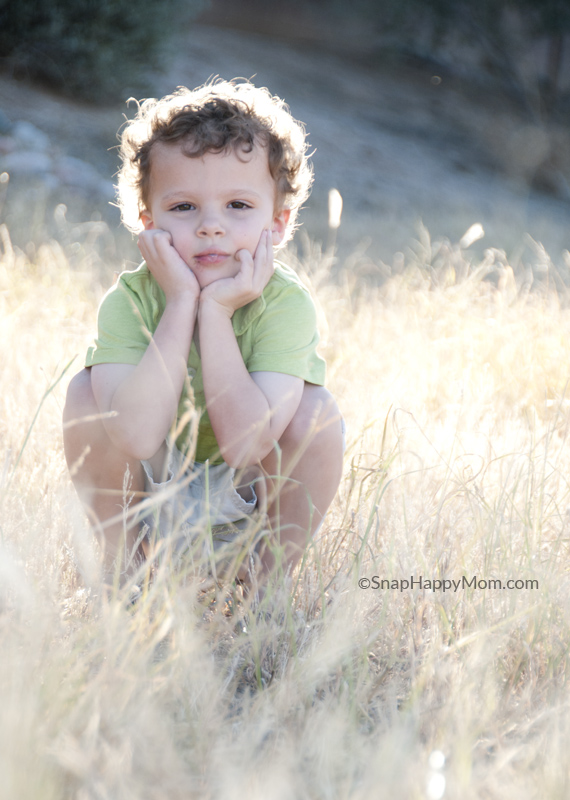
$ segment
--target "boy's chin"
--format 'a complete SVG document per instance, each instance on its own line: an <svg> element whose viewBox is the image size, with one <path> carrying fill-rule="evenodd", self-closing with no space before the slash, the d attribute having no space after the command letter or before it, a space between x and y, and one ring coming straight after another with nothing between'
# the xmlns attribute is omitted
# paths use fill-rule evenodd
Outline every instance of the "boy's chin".
<svg viewBox="0 0 570 800"><path fill-rule="evenodd" d="M193 270L201 289L205 288L216 281L235 277L240 270L241 264L238 262L230 268L226 265L224 265L218 268L214 267L210 267L206 269Z"/></svg>

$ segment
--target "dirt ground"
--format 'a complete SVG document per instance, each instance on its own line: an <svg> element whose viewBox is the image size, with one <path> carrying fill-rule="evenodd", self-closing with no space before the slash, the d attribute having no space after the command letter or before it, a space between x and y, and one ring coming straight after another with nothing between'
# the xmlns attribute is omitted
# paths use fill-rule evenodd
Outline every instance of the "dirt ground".
<svg viewBox="0 0 570 800"><path fill-rule="evenodd" d="M570 245L569 221L570 213L570 140L561 126L547 129L538 119L526 119L509 100L497 92L469 87L456 78L435 74L433 66L369 65L304 45L293 45L256 34L196 24L180 40L177 53L167 71L152 78L154 94L165 94L179 85L195 86L214 76L251 78L287 100L295 116L305 122L314 153L315 189L302 218L307 232L320 241L327 242L327 199L329 188L336 187L344 198L343 222L337 238L341 258L362 246L372 258L391 262L394 252L405 250L414 236L421 219L433 235L458 239L473 222L481 222L487 233L481 245L505 248L514 259L523 257L522 244L525 232L543 243L556 261ZM25 119L44 131L61 151L93 164L103 176L111 179L116 167L116 132L128 110L126 104L100 108L78 104L4 75L0 76L0 109L13 121Z"/></svg>

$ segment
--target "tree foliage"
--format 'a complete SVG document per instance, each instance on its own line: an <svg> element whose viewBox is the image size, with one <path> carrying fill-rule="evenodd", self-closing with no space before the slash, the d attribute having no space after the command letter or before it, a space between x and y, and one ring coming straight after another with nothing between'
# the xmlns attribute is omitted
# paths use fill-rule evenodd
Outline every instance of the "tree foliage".
<svg viewBox="0 0 570 800"><path fill-rule="evenodd" d="M547 34L570 30L570 0L427 0L357 0L353 0L348 4L341 0L307 0L310 4L342 14L359 15L367 18L382 27L396 24L402 26L408 23L413 24L417 19L428 20L442 28L470 27L474 24L490 30L507 9L518 11L532 19L537 33Z"/></svg>
<svg viewBox="0 0 570 800"><path fill-rule="evenodd" d="M342 0L306 0L310 5L340 16L365 19L369 32L382 38L388 35L396 46L430 58L441 58L442 46L450 33L458 41L463 41L476 46L480 54L482 64L505 84L523 104L527 106L527 87L519 69L521 57L533 39L544 37L548 38L548 56L543 68L545 76L541 89L545 106L553 106L556 102L564 45L564 35L570 32L570 0L351 0L350 4Z"/></svg>
<svg viewBox="0 0 570 800"><path fill-rule="evenodd" d="M526 11L531 17L534 23L535 29L539 34L554 35L570 31L570 0L516 0L515 5Z"/></svg>
<svg viewBox="0 0 570 800"><path fill-rule="evenodd" d="M0 0L0 60L14 72L48 84L69 95L92 101L110 100L135 90L143 84L145 71L156 67L166 55L171 33L191 18L203 6L201 0L113 0Z"/></svg>

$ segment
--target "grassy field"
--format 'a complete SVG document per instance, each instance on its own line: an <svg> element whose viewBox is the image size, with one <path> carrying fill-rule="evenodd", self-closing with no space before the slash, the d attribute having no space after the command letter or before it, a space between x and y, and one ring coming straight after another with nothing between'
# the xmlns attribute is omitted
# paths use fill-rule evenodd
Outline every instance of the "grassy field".
<svg viewBox="0 0 570 800"><path fill-rule="evenodd" d="M431 242L424 229L406 254L376 270L355 258L330 275L328 260L315 250L299 266L311 279L327 321L324 350L329 363L329 386L338 398L349 429L344 481L324 527L296 578L293 595L274 587L272 615L225 616L221 597L198 594L195 582L160 569L133 614L120 601L101 598L97 552L64 464L60 419L66 387L94 330L97 303L112 279L96 257L96 240L109 235L100 222L67 228L61 242L14 252L7 228L0 228L0 796L3 800L125 800L209 798L267 800L398 798L517 799L569 797L570 699L566 679L570 641L570 598L567 560L570 523L568 380L570 373L570 307L561 272L539 248L513 271L505 255L490 248L478 259L467 246Z"/></svg>

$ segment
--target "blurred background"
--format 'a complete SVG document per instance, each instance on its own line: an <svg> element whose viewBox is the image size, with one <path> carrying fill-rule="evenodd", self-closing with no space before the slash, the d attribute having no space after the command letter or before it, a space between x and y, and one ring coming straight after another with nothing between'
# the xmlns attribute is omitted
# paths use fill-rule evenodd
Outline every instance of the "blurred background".
<svg viewBox="0 0 570 800"><path fill-rule="evenodd" d="M142 800L262 799L311 797L531 800L570 797L570 592L570 446L570 0L43 0L0 0L0 800L135 798ZM193 87L215 76L250 78L288 100L294 115L306 123L317 179L293 246L317 293L327 380L347 422L345 478L325 524L296 577L296 593L269 591L259 612L223 591L198 595L191 556L186 559L190 582L164 558L134 613L102 598L97 549L86 517L73 493L62 452L61 413L68 379L78 369L95 329L95 310L116 269L137 265L139 253L113 205L118 127L137 109L127 99L162 95L183 84ZM459 590L359 591L357 578L424 578L480 579ZM343 196L342 224L329 226L328 197L332 188ZM494 580L516 579L518 592L493 589Z"/></svg>
<svg viewBox="0 0 570 800"><path fill-rule="evenodd" d="M457 241L473 223L481 223L487 234L478 246L504 248L513 266L524 263L525 251L539 241L562 268L570 266L570 0L351 0L300 0L282 3L269 0L123 0L0 0L0 212L16 245L30 249L51 237L75 246L82 235L89 237L102 262L111 268L136 262L139 254L129 233L120 230L119 215L113 204L113 177L118 167L116 134L124 119L136 111L129 99L163 95L182 85L194 87L214 76L249 78L286 99L294 115L306 124L316 172L314 191L302 216L304 234L297 235L297 248L308 247L308 238L330 247L334 236L339 262L352 259L363 274L385 275L416 235L421 221L433 235ZM344 202L341 228L334 235L328 227L328 195L336 187Z"/></svg>

